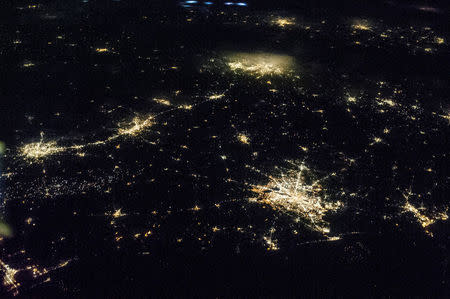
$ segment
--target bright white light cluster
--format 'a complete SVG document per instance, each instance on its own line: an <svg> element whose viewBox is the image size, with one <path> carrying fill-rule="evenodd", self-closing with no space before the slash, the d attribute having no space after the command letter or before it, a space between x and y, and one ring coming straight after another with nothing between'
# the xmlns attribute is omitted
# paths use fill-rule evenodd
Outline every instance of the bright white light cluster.
<svg viewBox="0 0 450 299"><path fill-rule="evenodd" d="M326 234L330 232L329 223L323 218L328 214L336 211L343 207L343 203L338 201L334 202L325 200L323 194L325 190L321 183L321 180L316 180L311 183L307 183L305 177L310 174L309 168L302 164L296 169L283 170L280 175L274 176L269 176L269 181L266 185L262 186L257 185L252 187L252 191L258 194L257 201L270 206L275 210L292 213L300 216L303 221L307 223L309 227L316 231Z"/></svg>
<svg viewBox="0 0 450 299"><path fill-rule="evenodd" d="M226 63L230 70L236 73L243 73L254 76L259 77L267 75L284 75L291 71L294 65L294 61L292 57L285 55L279 55L263 53L236 53L226 57Z"/></svg>

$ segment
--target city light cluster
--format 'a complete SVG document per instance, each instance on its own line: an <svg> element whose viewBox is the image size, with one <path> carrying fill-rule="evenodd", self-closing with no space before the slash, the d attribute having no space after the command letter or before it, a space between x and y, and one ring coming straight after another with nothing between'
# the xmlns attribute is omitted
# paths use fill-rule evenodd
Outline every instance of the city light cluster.
<svg viewBox="0 0 450 299"><path fill-rule="evenodd" d="M262 53L237 53L226 57L227 65L232 72L239 73L243 73L257 77L269 75L283 75L288 73L293 68L294 62L293 58L289 56L285 55L281 55Z"/></svg>
<svg viewBox="0 0 450 299"><path fill-rule="evenodd" d="M409 202L407 201L402 208L404 212L408 212L412 214L417 220L425 230L426 233L431 234L427 229L427 227L435 223L436 221L443 220L443 221L448 220L448 216L447 213L443 212L439 212L428 216L413 205Z"/></svg>
<svg viewBox="0 0 450 299"><path fill-rule="evenodd" d="M295 19L293 18L292 18L277 17L272 20L272 24L278 26L282 28L290 26L296 25Z"/></svg>
<svg viewBox="0 0 450 299"><path fill-rule="evenodd" d="M118 130L118 135L115 136L119 137L117 136L128 135L132 135L134 136L140 134L144 130L145 130L150 127L154 124L154 120L153 117L134 117L132 121L128 123L123 124ZM113 138L117 138L114 136L109 139Z"/></svg>
<svg viewBox="0 0 450 299"><path fill-rule="evenodd" d="M258 194L257 201L270 206L275 210L291 213L300 216L309 227L316 231L326 234L330 232L329 223L324 219L327 214L338 211L344 204L338 201L334 202L325 200L323 194L325 191L319 179L310 183L306 183L306 176L309 171L302 163L298 169L283 171L279 176L269 176L269 182L263 186L253 186L252 191Z"/></svg>

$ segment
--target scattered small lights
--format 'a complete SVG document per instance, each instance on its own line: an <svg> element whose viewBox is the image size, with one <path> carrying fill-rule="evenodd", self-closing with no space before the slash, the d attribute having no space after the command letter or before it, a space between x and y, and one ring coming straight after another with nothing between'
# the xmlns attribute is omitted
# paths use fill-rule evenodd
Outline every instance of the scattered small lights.
<svg viewBox="0 0 450 299"><path fill-rule="evenodd" d="M181 105L179 106L178 107L178 108L186 110L191 110L193 107L193 105Z"/></svg>
<svg viewBox="0 0 450 299"><path fill-rule="evenodd" d="M40 161L44 158L49 156L68 151L73 150L79 151L80 150L90 146L103 145L108 142L113 141L122 136L137 136L150 127L155 123L153 116L141 117L136 116L129 123L120 123L116 134L109 137L105 140L101 140L88 143L68 146L59 146L56 141L52 141L44 142L44 133L41 131L41 141L27 144L19 148L19 155L29 160ZM86 154L79 152L76 154L81 157Z"/></svg>
<svg viewBox="0 0 450 299"><path fill-rule="evenodd" d="M135 117L131 122L124 125L118 129L118 135L132 135L134 136L139 134L143 131L150 127L154 124L154 119L151 115L150 117Z"/></svg>
<svg viewBox="0 0 450 299"><path fill-rule="evenodd" d="M267 246L267 250L270 251L275 251L279 250L279 248L276 240L273 240L271 237L265 236L264 235L263 239Z"/></svg>

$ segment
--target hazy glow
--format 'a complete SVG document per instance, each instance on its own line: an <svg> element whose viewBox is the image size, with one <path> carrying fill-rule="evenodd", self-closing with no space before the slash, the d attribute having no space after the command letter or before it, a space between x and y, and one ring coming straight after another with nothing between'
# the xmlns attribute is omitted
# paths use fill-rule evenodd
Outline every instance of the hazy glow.
<svg viewBox="0 0 450 299"><path fill-rule="evenodd" d="M352 26L353 29L363 31L368 31L372 30L372 29L368 22L364 20L357 20L359 21L355 21Z"/></svg>
<svg viewBox="0 0 450 299"><path fill-rule="evenodd" d="M280 27L284 28L284 27L296 25L295 18L288 18L278 17L273 20L272 19L272 24L273 24Z"/></svg>
<svg viewBox="0 0 450 299"><path fill-rule="evenodd" d="M294 64L293 58L289 56L285 55L279 55L263 53L236 53L226 57L227 65L230 69L232 71L236 73L245 73L254 76L259 77L267 75L282 75L288 73L292 68Z"/></svg>

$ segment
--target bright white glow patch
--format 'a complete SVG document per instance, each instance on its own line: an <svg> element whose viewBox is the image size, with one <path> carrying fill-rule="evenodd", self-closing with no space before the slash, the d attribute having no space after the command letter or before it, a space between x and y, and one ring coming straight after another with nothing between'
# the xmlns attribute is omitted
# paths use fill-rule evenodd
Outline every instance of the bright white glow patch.
<svg viewBox="0 0 450 299"><path fill-rule="evenodd" d="M238 139L240 143L244 144L248 144L246 145L250 144L250 139L247 135L240 133L242 134L238 134L237 139Z"/></svg>
<svg viewBox="0 0 450 299"><path fill-rule="evenodd" d="M209 96L208 95L208 99L213 100L215 100L223 98L225 95L226 94L221 93L223 94L213 94Z"/></svg>
<svg viewBox="0 0 450 299"><path fill-rule="evenodd" d="M292 57L285 55L281 55L262 53L236 53L226 57L226 63L230 70L236 73L243 73L254 76L259 77L267 75L285 75L291 71L292 71L294 64L294 60Z"/></svg>
<svg viewBox="0 0 450 299"><path fill-rule="evenodd" d="M161 98L155 98L152 100L159 104L167 106L170 106L171 104L171 102L169 100Z"/></svg>
<svg viewBox="0 0 450 299"><path fill-rule="evenodd" d="M20 149L21 155L31 159L38 159L51 155L64 151L64 148L57 145L55 141L43 142L41 139L41 141L33 143L27 144Z"/></svg>
<svg viewBox="0 0 450 299"><path fill-rule="evenodd" d="M273 19L271 23L274 25L278 26L282 28L290 26L292 26L296 25L295 18L291 18L275 17L277 18Z"/></svg>
<svg viewBox="0 0 450 299"><path fill-rule="evenodd" d="M366 20L357 20L353 23L352 27L353 29L361 31L368 31L372 30L372 29L368 21Z"/></svg>
<svg viewBox="0 0 450 299"><path fill-rule="evenodd" d="M41 132L41 139L39 142L35 142L23 145L18 151L20 156L28 160L35 161L39 161L49 156L69 151L77 151L80 156L83 156L82 150L88 147L102 145L115 140L123 136L133 137L138 135L155 124L154 116L138 117L136 116L129 122L119 124L116 134L111 136L106 139L82 144L77 144L69 146L61 146L57 144L57 141L53 140L45 142L43 132Z"/></svg>
<svg viewBox="0 0 450 299"><path fill-rule="evenodd" d="M427 216L424 212L422 212L417 208L407 201L403 207L402 208L403 212L408 212L412 214L417 220L425 230L426 233L432 236L432 233L427 230L427 227L433 224L437 221L441 220L442 221L448 220L448 216L446 212L443 212L431 214Z"/></svg>
<svg viewBox="0 0 450 299"><path fill-rule="evenodd" d="M98 53L104 53L109 52L109 49L107 48L97 48L94 50Z"/></svg>

